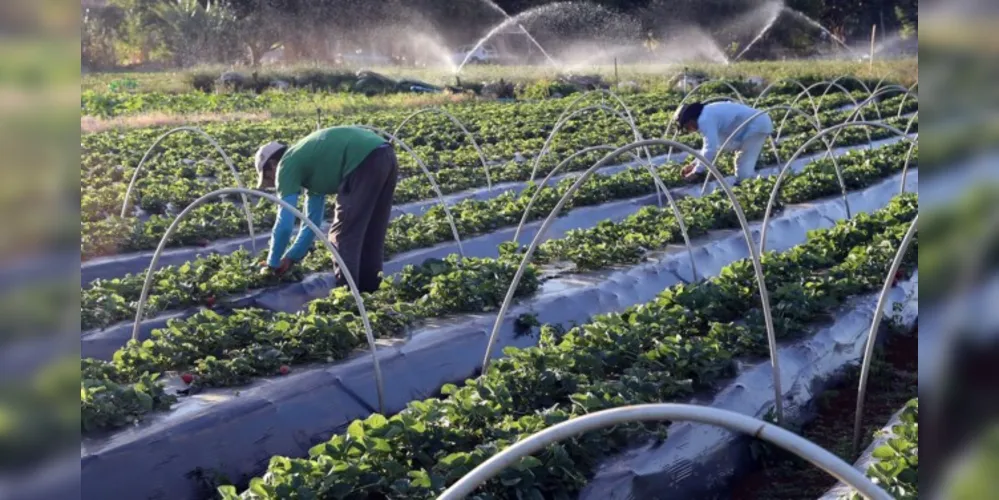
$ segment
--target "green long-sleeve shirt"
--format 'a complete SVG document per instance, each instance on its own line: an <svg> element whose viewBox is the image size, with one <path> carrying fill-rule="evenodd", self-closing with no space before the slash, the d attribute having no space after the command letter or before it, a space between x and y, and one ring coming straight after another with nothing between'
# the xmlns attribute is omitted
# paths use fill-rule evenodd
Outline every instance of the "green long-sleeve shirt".
<svg viewBox="0 0 999 500"><path fill-rule="evenodd" d="M334 127L316 131L302 139L287 150L279 163L276 179L277 194L292 205L297 205L298 198L304 188L307 192L307 216L318 225L322 222L326 196L337 192L344 178L359 166L372 151L386 142L382 137L366 129L350 127ZM294 216L282 207L279 211L272 233L268 263L272 267L278 267L282 256L297 261L302 259L314 240L314 233L302 224L292 248L284 253L291 235Z"/></svg>

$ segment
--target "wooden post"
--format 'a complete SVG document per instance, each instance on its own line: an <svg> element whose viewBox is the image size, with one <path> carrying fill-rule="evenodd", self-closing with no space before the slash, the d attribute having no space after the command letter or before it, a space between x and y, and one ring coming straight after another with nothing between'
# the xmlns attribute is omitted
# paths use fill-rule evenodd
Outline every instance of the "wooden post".
<svg viewBox="0 0 999 500"><path fill-rule="evenodd" d="M619 85L618 63L617 57L614 57L614 65L615 85Z"/></svg>
<svg viewBox="0 0 999 500"><path fill-rule="evenodd" d="M875 45L877 24L872 24L872 31L870 47L869 64L869 69L873 72L873 67L875 52Z"/></svg>

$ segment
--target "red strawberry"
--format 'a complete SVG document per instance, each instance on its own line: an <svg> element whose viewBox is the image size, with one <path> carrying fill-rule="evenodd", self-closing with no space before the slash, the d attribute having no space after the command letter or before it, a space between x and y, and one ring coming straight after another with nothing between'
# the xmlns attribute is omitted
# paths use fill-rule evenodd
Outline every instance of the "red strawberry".
<svg viewBox="0 0 999 500"><path fill-rule="evenodd" d="M195 377L190 373L185 373L181 375L181 379L185 384L189 385L193 382Z"/></svg>
<svg viewBox="0 0 999 500"><path fill-rule="evenodd" d="M290 368L286 365L282 365L279 369L279 373L282 375L286 375L290 372Z"/></svg>
<svg viewBox="0 0 999 500"><path fill-rule="evenodd" d="M898 270L893 277L892 286L896 286L904 277L902 270Z"/></svg>
<svg viewBox="0 0 999 500"><path fill-rule="evenodd" d="M205 303L207 307L211 308L215 305L216 299L214 296L210 296L205 299Z"/></svg>

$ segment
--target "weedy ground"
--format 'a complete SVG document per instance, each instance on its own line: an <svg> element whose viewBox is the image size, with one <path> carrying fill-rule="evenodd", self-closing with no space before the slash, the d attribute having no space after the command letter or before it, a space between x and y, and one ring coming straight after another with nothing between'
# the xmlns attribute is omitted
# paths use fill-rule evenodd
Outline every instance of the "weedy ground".
<svg viewBox="0 0 999 500"><path fill-rule="evenodd" d="M905 405L918 392L918 329L912 332L895 333L879 348L870 374L864 408L861 451L871 443L875 432L888 423L891 416ZM757 448L761 452L759 469L735 482L731 489L733 500L782 500L818 498L837 483L834 478L803 459L774 447L764 445ZM850 370L842 382L819 397L819 416L797 432L807 439L830 451L848 463L854 463L859 456L852 451L853 428L860 369Z"/></svg>

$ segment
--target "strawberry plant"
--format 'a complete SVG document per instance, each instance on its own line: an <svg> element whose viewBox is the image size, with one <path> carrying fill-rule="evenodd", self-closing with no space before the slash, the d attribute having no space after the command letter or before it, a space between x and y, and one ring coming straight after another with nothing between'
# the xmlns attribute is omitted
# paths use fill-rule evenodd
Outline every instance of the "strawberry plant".
<svg viewBox="0 0 999 500"><path fill-rule="evenodd" d="M623 312L601 315L555 339L543 327L539 346L522 349L508 348L485 375L459 386L445 385L442 398L411 402L406 410L389 418L377 414L351 424L348 431L312 448L308 459L274 457L265 477L251 481L250 498L339 495L343 497L432 498L446 486L506 446L544 428L579 415L622 405L683 399L734 373L733 358L767 350L762 318L754 313L758 302L735 295L725 299L723 294L754 286L750 263L742 261L730 265L721 275L701 283L673 287L648 304L634 306ZM797 282L816 293L799 301L815 313L795 321L776 318L777 329L784 339L802 334L801 326L820 321L841 302L859 291L832 276L851 274L877 281L872 267L850 257L862 254L879 264L881 276L893 257L884 243L899 243L907 221L916 215L915 196L906 194L882 210L857 222L845 221L785 254L767 253L766 268L778 265L789 280L775 282L776 287ZM665 436L661 425L631 424L586 434L547 448L480 488L479 493L497 498L515 498L530 495L546 498L568 498L581 489L600 458L638 440ZM803 266L800 256L824 249L838 263L816 262L817 267ZM712 294L728 307L707 310L690 308L707 300ZM856 247L836 246L864 234L870 238ZM230 486L219 489L224 498L235 498L238 492ZM377 471L368 481L348 471ZM904 263L908 273L915 268L915 258ZM878 286L870 285L861 292L873 292Z"/></svg>
<svg viewBox="0 0 999 500"><path fill-rule="evenodd" d="M147 146L164 130L146 129L122 133L116 131L84 136L84 150L81 177L84 258L153 248L176 212L202 194L223 185L236 183L215 152L205 158L203 139L184 135L170 136L137 183L137 207L144 215L122 219L116 216L123 199L124 186ZM546 124L538 135L536 123L553 123L562 111L563 103L536 103L454 106L449 109L461 118L483 147L488 159L509 159L522 152L529 156L538 153L552 127ZM419 156L429 160L442 190L447 193L485 185L486 178L477 153L444 117L422 114L401 132L403 139L411 143ZM220 140L245 178L252 178L251 157L258 144L275 138L287 141L311 131L298 120L275 120L266 124L242 122L205 126L207 132ZM556 136L550 155L542 165L542 174L555 165L557 159L585 147L603 143L624 143L633 139L630 130L614 117L599 112L571 119L568 128ZM242 213L229 203L210 203L195 210L190 220L184 220L171 246L194 245L202 241L246 233ZM676 96L644 94L625 97L645 137L663 137ZM399 154L402 177L396 192L396 204L434 197L431 188L409 155ZM522 181L529 177L533 162L506 161L492 167L494 181ZM367 123L390 129L402 119L402 111L383 112L343 117L340 123ZM815 131L803 120L791 121L785 129L781 155L786 157L808 137L795 135ZM254 212L255 223L263 228L273 223L273 206L256 204ZM867 140L864 131L851 129L841 134L838 144L855 144ZM850 111L825 111L820 118L824 123L836 123L850 116ZM567 172L587 168L600 154L578 158L566 167ZM850 101L836 92L823 98L823 105L838 106ZM883 104L885 116L898 109L902 99L896 97ZM760 105L765 106L786 101L787 96L768 95ZM679 140L698 148L701 140L688 134ZM917 105L912 98L905 101L905 111ZM771 153L765 150L763 161L772 163ZM871 134L886 138L886 132L875 130ZM774 119L783 118L783 112L774 111ZM664 148L652 148L656 154L666 153ZM810 104L798 102L803 109L810 109Z"/></svg>
<svg viewBox="0 0 999 500"><path fill-rule="evenodd" d="M253 271L259 259L242 250L229 255L213 255L178 266L169 266L156 270L147 309L150 313L194 305L207 305L221 297L302 279L302 273L329 270L331 263L325 250L317 242L315 251L292 273L281 277L261 276ZM621 223L602 222L595 229L574 231L566 238L546 243L539 259L565 258L572 261L581 269L597 269L616 263L635 262L645 254L640 249L658 249L679 241L679 228L670 209L646 208ZM120 321L133 319L145 273L109 280L96 280L81 292L82 324L84 329L104 327ZM459 233L465 237L490 232L517 224L536 188L530 187L518 196L509 192L487 200L464 200L451 208ZM386 239L386 256L449 241L452 237L443 208L435 207L420 216L405 215L391 221ZM653 193L652 175L646 169L629 169L613 175L595 175L578 191L567 207L595 205L611 200ZM903 142L870 150L853 151L838 159L851 188L861 188L897 171L901 166L909 146ZM797 203L840 193L831 160L815 160L800 173L788 175L782 190L786 202ZM700 199L687 198L678 202L690 232L695 236L709 230L736 227L737 222L726 198L719 192ZM774 180L749 180L737 191L749 219L761 218ZM528 220L539 220L547 215L574 180L566 179L544 190L535 202ZM679 169L671 165L659 167L658 172L669 185L680 185ZM593 252L593 247L605 249Z"/></svg>

